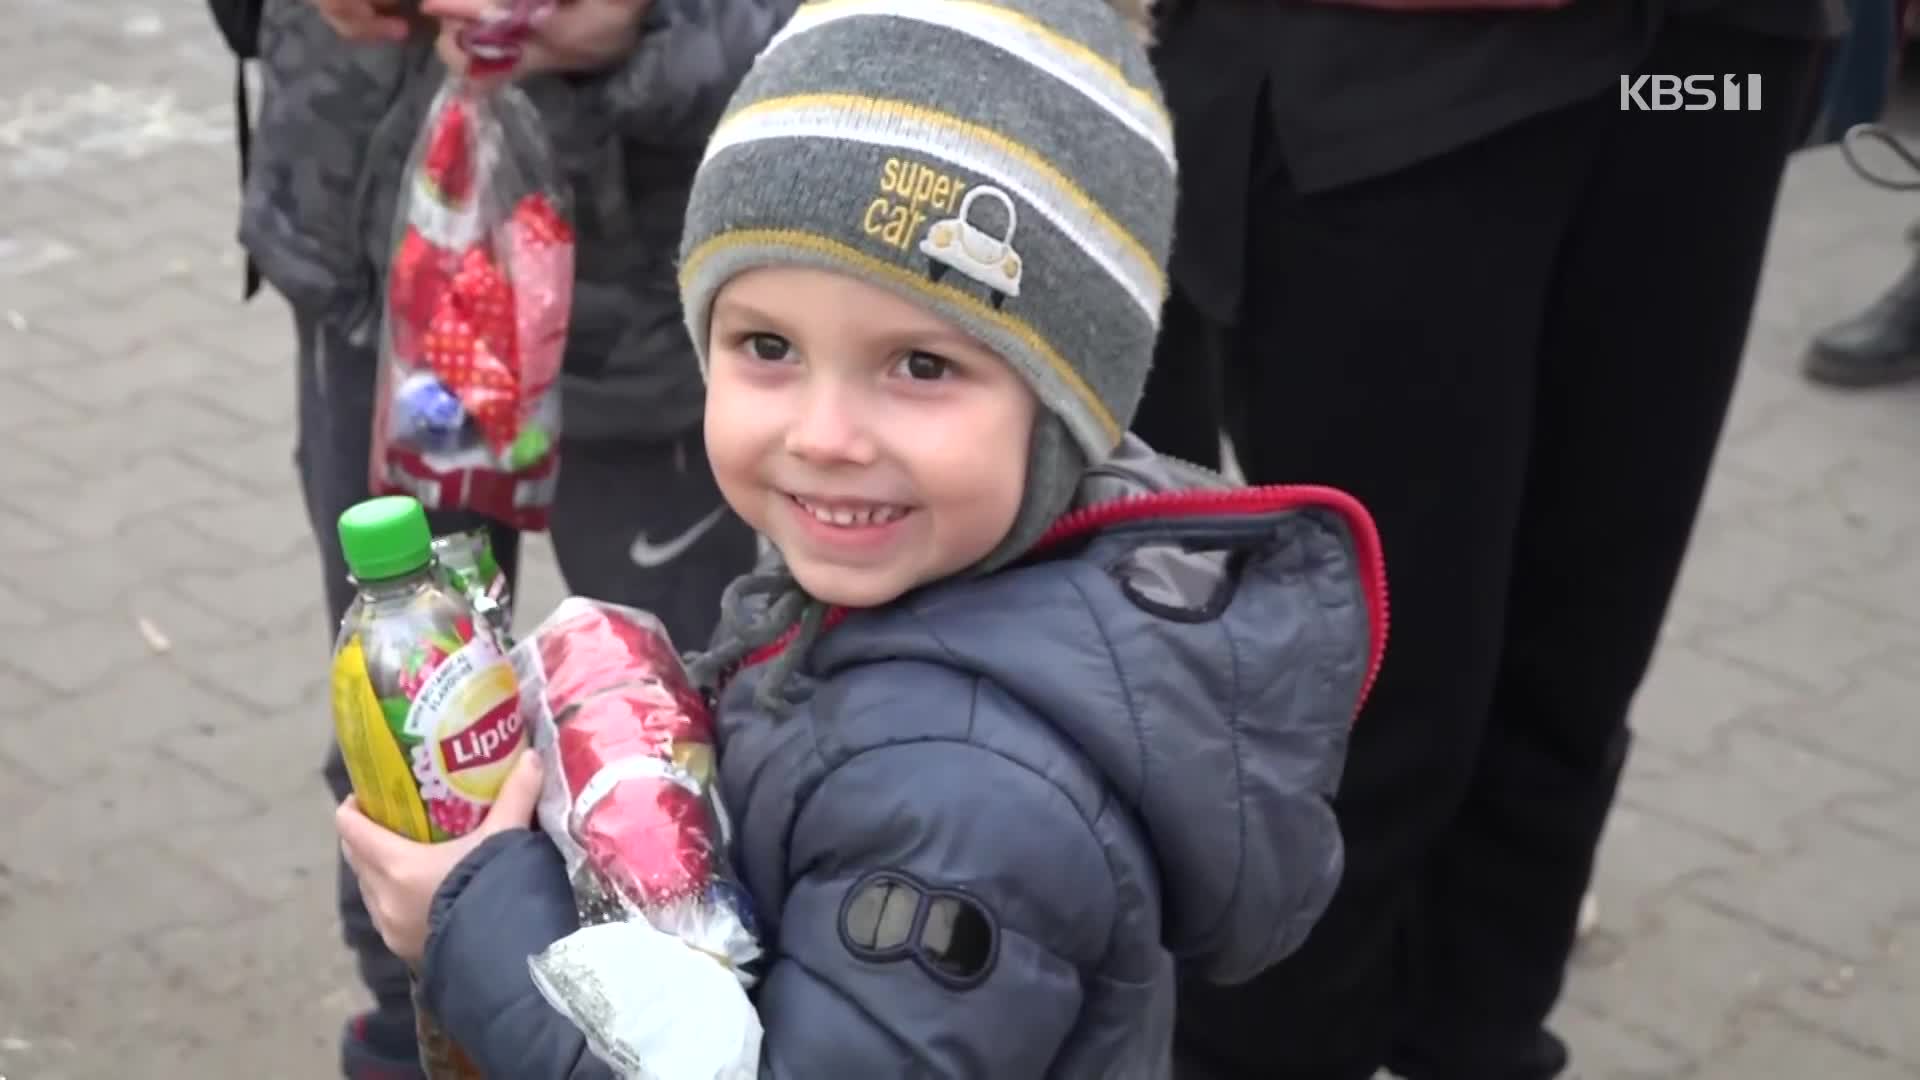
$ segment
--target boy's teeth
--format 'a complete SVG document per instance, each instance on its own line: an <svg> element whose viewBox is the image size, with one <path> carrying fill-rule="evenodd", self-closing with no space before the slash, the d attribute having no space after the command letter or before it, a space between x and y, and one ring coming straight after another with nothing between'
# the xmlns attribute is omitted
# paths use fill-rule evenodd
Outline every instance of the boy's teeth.
<svg viewBox="0 0 1920 1080"><path fill-rule="evenodd" d="M902 515L904 511L897 507L888 506L857 510L821 507L801 501L800 505L818 520L841 527L865 526L888 523Z"/></svg>

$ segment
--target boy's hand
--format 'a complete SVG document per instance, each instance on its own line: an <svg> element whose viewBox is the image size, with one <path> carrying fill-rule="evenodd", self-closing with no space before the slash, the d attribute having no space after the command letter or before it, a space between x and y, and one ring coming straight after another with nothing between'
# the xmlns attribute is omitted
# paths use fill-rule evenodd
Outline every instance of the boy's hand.
<svg viewBox="0 0 1920 1080"><path fill-rule="evenodd" d="M336 825L347 861L355 873L368 911L387 948L408 964L418 966L424 950L431 899L457 864L491 835L530 825L541 788L541 770L538 754L524 750L480 827L458 839L436 844L424 844L405 839L364 816L352 795L342 802L336 813Z"/></svg>
<svg viewBox="0 0 1920 1080"><path fill-rule="evenodd" d="M341 38L357 42L396 42L408 37L409 23L403 11L405 0L309 0Z"/></svg>
<svg viewBox="0 0 1920 1080"><path fill-rule="evenodd" d="M589 71L614 65L630 52L640 33L641 22L652 0L559 0L555 8L536 25L510 78L544 73ZM425 0L422 11L441 20L438 54L450 71L464 72L469 59L457 44L459 31L484 17L493 8L493 0Z"/></svg>

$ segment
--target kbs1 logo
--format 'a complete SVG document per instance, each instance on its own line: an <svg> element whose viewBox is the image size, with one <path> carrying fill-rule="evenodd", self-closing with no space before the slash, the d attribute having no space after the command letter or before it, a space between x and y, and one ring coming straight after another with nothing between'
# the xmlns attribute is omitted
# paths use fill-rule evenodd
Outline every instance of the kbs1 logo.
<svg viewBox="0 0 1920 1080"><path fill-rule="evenodd" d="M1762 104L1762 80L1760 74L1703 76L1644 75L1620 77L1619 102L1622 111L1759 111Z"/></svg>

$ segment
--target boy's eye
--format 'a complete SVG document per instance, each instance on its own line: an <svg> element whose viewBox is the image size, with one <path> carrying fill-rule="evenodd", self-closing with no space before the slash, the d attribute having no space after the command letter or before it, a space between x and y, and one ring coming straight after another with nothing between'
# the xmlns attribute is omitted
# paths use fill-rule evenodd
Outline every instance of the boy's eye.
<svg viewBox="0 0 1920 1080"><path fill-rule="evenodd" d="M954 366L952 362L942 357L928 353L916 351L910 353L901 361L900 370L908 378L919 381L935 381L943 378L952 373Z"/></svg>
<svg viewBox="0 0 1920 1080"><path fill-rule="evenodd" d="M786 339L772 334L755 333L747 336L745 343L748 349L755 358L763 361L774 362L786 360L791 352L791 345Z"/></svg>

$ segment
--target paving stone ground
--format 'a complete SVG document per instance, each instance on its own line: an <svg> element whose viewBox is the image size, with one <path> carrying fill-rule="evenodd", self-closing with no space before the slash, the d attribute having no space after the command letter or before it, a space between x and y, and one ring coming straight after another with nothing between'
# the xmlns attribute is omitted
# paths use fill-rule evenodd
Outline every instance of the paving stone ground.
<svg viewBox="0 0 1920 1080"><path fill-rule="evenodd" d="M286 311L273 299L237 305L228 68L198 4L142 5L125 0L10 0L0 26L0 822L0 1077L15 1080L328 1076L335 1025L359 1001L331 922L329 806L315 772L326 738L320 584L290 466L292 347ZM1635 714L1639 741L1598 873L1603 924L1574 967L1559 1020L1577 1050L1577 1076L1894 1080L1920 1068L1920 498L1920 388L1841 395L1812 390L1794 375L1795 356L1813 329L1863 303L1902 266L1899 232L1920 204L1858 183L1832 150L1808 153L1791 168L1733 421L1664 642ZM561 593L549 553L536 543L522 590L528 612L544 611Z"/></svg>

